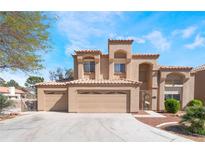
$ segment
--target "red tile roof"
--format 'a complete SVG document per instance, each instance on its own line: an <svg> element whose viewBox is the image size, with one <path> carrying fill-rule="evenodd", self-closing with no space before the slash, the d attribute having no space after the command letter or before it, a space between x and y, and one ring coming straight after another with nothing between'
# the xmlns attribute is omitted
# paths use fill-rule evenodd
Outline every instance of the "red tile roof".
<svg viewBox="0 0 205 154"><path fill-rule="evenodd" d="M192 70L193 67L185 66L160 66L160 70Z"/></svg>
<svg viewBox="0 0 205 154"><path fill-rule="evenodd" d="M91 53L98 54L102 54L100 50L75 50L76 55L77 54L86 53Z"/></svg>
<svg viewBox="0 0 205 154"><path fill-rule="evenodd" d="M155 58L155 59L159 58L160 55L158 54L133 54L132 57L135 58Z"/></svg>
<svg viewBox="0 0 205 154"><path fill-rule="evenodd" d="M117 80L96 80L84 79L80 79L78 80L74 80L66 83L70 85L71 84L140 84L141 82L130 80L124 80L126 79L119 80L121 79Z"/></svg>
<svg viewBox="0 0 205 154"><path fill-rule="evenodd" d="M135 40L131 39L108 39L108 42L111 43L131 43Z"/></svg>
<svg viewBox="0 0 205 154"><path fill-rule="evenodd" d="M55 86L65 86L66 84L66 82L43 82L35 84L37 86L45 86L43 85L50 86L48 85Z"/></svg>
<svg viewBox="0 0 205 154"><path fill-rule="evenodd" d="M0 87L0 93L9 93L9 87ZM24 91L17 89L15 89L15 93L20 94L26 93Z"/></svg>
<svg viewBox="0 0 205 154"><path fill-rule="evenodd" d="M205 64L200 66L199 66L193 69L192 72L192 73L196 73L201 71L205 71Z"/></svg>
<svg viewBox="0 0 205 154"><path fill-rule="evenodd" d="M36 84L36 86L49 86L49 85L53 86L57 86L72 85L81 84L79 85L84 85L93 84L91 85L97 84L95 85L100 84L110 84L114 85L112 84L116 85L114 84L121 85L137 85L141 84L141 82L129 80L124 80L126 79L120 80L98 80L82 79L78 79L80 80L75 80L67 82L44 82Z"/></svg>

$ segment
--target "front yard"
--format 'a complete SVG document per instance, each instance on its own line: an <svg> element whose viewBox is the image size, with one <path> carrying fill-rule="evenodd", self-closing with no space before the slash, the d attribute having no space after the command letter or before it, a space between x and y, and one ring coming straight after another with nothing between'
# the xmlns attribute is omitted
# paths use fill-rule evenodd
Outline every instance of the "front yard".
<svg viewBox="0 0 205 154"><path fill-rule="evenodd" d="M174 134L179 135L186 138L190 139L194 141L200 142L204 142L205 140L205 136L199 135L194 134L189 132L180 125L179 124L179 123L181 119L179 115L180 114L163 113L159 113L161 114L165 116L166 117L136 117L136 119L144 123L157 128L160 129L167 131Z"/></svg>

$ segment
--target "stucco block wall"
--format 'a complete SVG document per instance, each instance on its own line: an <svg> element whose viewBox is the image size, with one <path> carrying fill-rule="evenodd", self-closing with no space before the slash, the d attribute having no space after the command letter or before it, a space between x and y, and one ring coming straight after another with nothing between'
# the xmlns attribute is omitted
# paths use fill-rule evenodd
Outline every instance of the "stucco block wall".
<svg viewBox="0 0 205 154"><path fill-rule="evenodd" d="M200 72L196 72L195 75L195 86L194 90L195 88L194 96L196 99L200 99L204 101L205 103L205 71L198 71Z"/></svg>

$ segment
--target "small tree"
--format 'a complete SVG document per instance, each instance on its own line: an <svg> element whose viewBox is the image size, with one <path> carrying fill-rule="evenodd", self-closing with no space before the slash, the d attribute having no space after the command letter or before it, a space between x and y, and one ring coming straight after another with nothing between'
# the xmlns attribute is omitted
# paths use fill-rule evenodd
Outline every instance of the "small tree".
<svg viewBox="0 0 205 154"><path fill-rule="evenodd" d="M9 11L7 12L0 12L0 71L3 71L7 69L14 70L21 70L26 72L38 70L42 68L42 58L41 53L45 53L50 47L49 33L48 29L50 25L49 18L44 12L27 12L29 11L22 12L18 11L18 12Z"/></svg>
<svg viewBox="0 0 205 154"><path fill-rule="evenodd" d="M19 83L12 79L6 83L7 88L8 87L12 87L19 88L22 87L18 84Z"/></svg>
<svg viewBox="0 0 205 154"><path fill-rule="evenodd" d="M5 86L6 85L6 81L2 78L0 76L0 86Z"/></svg>
<svg viewBox="0 0 205 154"><path fill-rule="evenodd" d="M52 71L49 72L50 76L49 77L51 81L63 81L67 80L69 81L74 79L74 73L72 69L67 69L57 68L56 70Z"/></svg>
<svg viewBox="0 0 205 154"><path fill-rule="evenodd" d="M4 96L5 95L0 94L0 114L2 111L2 109L12 105L13 103L13 101L9 100L8 97Z"/></svg>
<svg viewBox="0 0 205 154"><path fill-rule="evenodd" d="M193 107L188 107L186 108L186 112L184 116L182 116L181 124L185 126L185 128L188 128L186 129L193 133L202 134L200 135L205 135L205 107L195 106L191 106Z"/></svg>
<svg viewBox="0 0 205 154"><path fill-rule="evenodd" d="M27 79L25 83L25 86L29 88L33 88L32 89L34 88L36 83L39 83L44 81L44 78L42 77L35 76L31 76L28 78Z"/></svg>

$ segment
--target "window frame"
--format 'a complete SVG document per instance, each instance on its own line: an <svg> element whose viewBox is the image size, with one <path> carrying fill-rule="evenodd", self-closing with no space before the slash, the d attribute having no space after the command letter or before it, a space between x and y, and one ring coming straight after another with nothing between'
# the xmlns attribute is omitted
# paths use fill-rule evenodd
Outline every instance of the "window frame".
<svg viewBox="0 0 205 154"><path fill-rule="evenodd" d="M125 63L115 63L114 66L114 72L117 73L125 73L126 72L126 68Z"/></svg>
<svg viewBox="0 0 205 154"><path fill-rule="evenodd" d="M83 64L83 68L85 73L95 73L95 61L85 61ZM86 67L87 67L87 68L86 69Z"/></svg>

